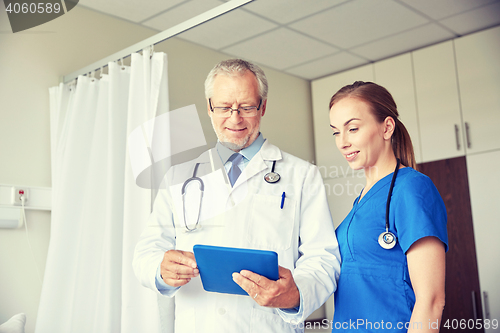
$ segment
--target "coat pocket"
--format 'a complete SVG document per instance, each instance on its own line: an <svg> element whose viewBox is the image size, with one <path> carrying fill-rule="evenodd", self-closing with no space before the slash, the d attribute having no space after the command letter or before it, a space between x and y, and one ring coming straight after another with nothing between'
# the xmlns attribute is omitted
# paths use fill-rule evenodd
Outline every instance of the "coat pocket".
<svg viewBox="0 0 500 333"><path fill-rule="evenodd" d="M289 249L292 243L292 237L295 226L295 210L296 202L291 198L286 198L281 209L282 200L282 196L261 195L255 194L252 199L251 211L247 220L247 228L246 232L248 241L250 245L258 249L275 250L281 251Z"/></svg>

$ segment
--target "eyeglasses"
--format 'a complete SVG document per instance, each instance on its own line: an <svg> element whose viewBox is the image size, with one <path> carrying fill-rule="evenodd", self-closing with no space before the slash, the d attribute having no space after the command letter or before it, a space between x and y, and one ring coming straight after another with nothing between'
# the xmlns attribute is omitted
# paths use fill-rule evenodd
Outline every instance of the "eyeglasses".
<svg viewBox="0 0 500 333"><path fill-rule="evenodd" d="M240 116L243 117L252 117L257 115L257 111L260 110L261 104L262 104L262 100L261 98L258 106L246 106L235 109L228 107L212 107L211 101L210 97L209 100L210 110L218 117L223 117L227 118L231 117L233 111L237 111Z"/></svg>

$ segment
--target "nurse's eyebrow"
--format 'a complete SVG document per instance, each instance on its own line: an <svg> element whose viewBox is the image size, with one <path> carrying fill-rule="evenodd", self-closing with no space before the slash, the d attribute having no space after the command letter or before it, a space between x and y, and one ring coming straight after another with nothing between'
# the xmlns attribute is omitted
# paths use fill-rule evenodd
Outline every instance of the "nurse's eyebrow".
<svg viewBox="0 0 500 333"><path fill-rule="evenodd" d="M351 122L355 120L362 120L358 118L353 118L349 120L344 123L344 126L346 126Z"/></svg>
<svg viewBox="0 0 500 333"><path fill-rule="evenodd" d="M362 120L358 118L353 118L349 120L344 123L344 126L346 126L351 122L355 120ZM332 128L335 128L336 130L336 127L330 124L331 129Z"/></svg>

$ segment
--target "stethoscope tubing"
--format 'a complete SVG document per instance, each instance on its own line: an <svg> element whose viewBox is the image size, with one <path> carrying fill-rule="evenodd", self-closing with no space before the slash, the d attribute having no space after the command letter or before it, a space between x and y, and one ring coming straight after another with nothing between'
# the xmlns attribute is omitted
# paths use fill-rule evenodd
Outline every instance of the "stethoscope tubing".
<svg viewBox="0 0 500 333"><path fill-rule="evenodd" d="M387 200L386 204L385 225L385 232L383 232L379 235L378 240L379 245L384 249L390 250L390 249L394 248L397 242L397 237L393 233L389 231L389 220L390 204L393 190L395 182L400 165L400 161L401 160L397 159L397 164L395 169L393 175L390 186Z"/></svg>
<svg viewBox="0 0 500 333"><path fill-rule="evenodd" d="M200 163L196 163L193 173L193 176L185 181L183 185L181 190L183 211L183 217L186 230L189 232L195 231L198 227L204 191L204 183L202 179L196 176ZM200 202L195 226L191 229L187 224L185 210L185 201L186 187L191 181L195 181L199 182L200 186ZM275 183L279 181L281 177L278 173L274 172L276 161L274 159L271 172L266 174L264 177L265 181L269 183Z"/></svg>
<svg viewBox="0 0 500 333"><path fill-rule="evenodd" d="M181 191L182 197L183 213L184 223L187 230L187 231L191 232L197 229L199 223L199 219L201 212L201 206L203 198L204 190L204 183L202 179L196 176L197 171L200 164L201 163L197 163L194 169L193 176L185 181L182 187ZM186 221L185 206L185 202L186 186L192 181L198 181L200 185L200 201L199 205L198 214L194 228L189 228Z"/></svg>
<svg viewBox="0 0 500 333"><path fill-rule="evenodd" d="M389 226L389 218L390 204L393 190L395 181L399 170L400 165L400 161L401 160L397 159L397 163L391 182L390 186L387 200L386 207L385 224L386 232L388 232Z"/></svg>

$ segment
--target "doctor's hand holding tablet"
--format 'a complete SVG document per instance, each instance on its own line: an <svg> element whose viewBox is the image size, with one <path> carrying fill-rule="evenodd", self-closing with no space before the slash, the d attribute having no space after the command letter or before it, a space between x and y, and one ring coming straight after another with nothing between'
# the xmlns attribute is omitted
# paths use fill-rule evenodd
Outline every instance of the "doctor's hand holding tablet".
<svg viewBox="0 0 500 333"><path fill-rule="evenodd" d="M276 257L266 261L262 254L272 253L268 251L263 251L203 246L196 245L200 258L203 262L202 282L205 290L225 293L242 294L242 290L254 299L261 306L280 308L294 308L299 305L300 295L290 270L277 265L277 254L272 252ZM161 266L161 276L164 282L173 287L180 287L190 282L192 278L198 277L200 273L195 256L192 252L174 250L170 250L165 253ZM255 267L255 271L262 272L263 276L247 269L239 270L243 267ZM231 278L241 289L231 286ZM200 252L203 250L209 250L209 252Z"/></svg>
<svg viewBox="0 0 500 333"><path fill-rule="evenodd" d="M233 273L233 280L252 297L253 297L258 304L262 306L287 309L299 306L300 299L300 295L290 270L283 267L279 266L279 280L276 281L270 280L258 274L245 270L244 270L239 273Z"/></svg>

